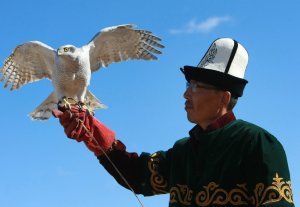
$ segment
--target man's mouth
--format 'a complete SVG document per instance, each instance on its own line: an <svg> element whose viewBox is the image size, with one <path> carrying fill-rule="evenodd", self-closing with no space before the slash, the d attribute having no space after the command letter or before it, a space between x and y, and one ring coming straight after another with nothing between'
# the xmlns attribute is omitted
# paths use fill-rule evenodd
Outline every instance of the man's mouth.
<svg viewBox="0 0 300 207"><path fill-rule="evenodd" d="M191 109L193 108L192 104L190 102L186 101L185 104L185 108L186 110Z"/></svg>

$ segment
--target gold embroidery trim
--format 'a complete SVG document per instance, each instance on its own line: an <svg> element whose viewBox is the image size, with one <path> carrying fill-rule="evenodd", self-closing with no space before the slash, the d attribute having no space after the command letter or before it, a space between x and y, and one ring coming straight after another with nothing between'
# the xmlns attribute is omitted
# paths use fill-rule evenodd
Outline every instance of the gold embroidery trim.
<svg viewBox="0 0 300 207"><path fill-rule="evenodd" d="M160 154L159 153L155 153L153 154L152 154L148 162L148 167L151 173L150 179L150 183L153 190L152 189L153 194L158 194L167 193L166 187L167 189L167 183L163 176L159 174L158 170L159 164L159 158Z"/></svg>
<svg viewBox="0 0 300 207"><path fill-rule="evenodd" d="M263 183L261 183L257 184L255 190L254 189L255 195L255 201L256 206L258 206L262 204L266 204L278 202L282 200L283 199L287 201L289 203L293 203L293 195L290 181L285 181L287 182L282 181L283 179L278 176L277 172L274 178L273 177L274 182L272 182L273 185L266 187L265 187Z"/></svg>
<svg viewBox="0 0 300 207"><path fill-rule="evenodd" d="M219 188L219 185L213 182L212 182L208 184L209 185L203 187L205 191L200 191L196 196L196 197L195 201L198 206L208 206L212 204L221 205L229 204L229 203L233 205L242 205L251 203L253 204L254 203L254 199L250 197L248 191L246 187L246 184L237 184L236 187L228 192L225 190L221 188Z"/></svg>
<svg viewBox="0 0 300 207"><path fill-rule="evenodd" d="M170 203L178 203L178 202L185 205L191 205L193 191L186 185L181 185L177 184L177 187L172 187L170 190Z"/></svg>
<svg viewBox="0 0 300 207"><path fill-rule="evenodd" d="M227 191L219 187L219 185L214 182L210 182L207 186L203 186L203 190L197 193L195 198L195 202L198 206L221 205L226 205L230 204L234 206L251 204L252 205L258 207L265 204L275 203L284 200L289 203L293 204L293 197L291 185L291 181L283 181L283 178L279 177L277 172L273 180L272 185L266 186L262 183L257 184L251 193L247 188L246 183L242 184L237 184L235 188L229 191ZM193 197L193 191L186 185L180 185L178 184L170 189L170 203L178 203L186 205L191 205Z"/></svg>

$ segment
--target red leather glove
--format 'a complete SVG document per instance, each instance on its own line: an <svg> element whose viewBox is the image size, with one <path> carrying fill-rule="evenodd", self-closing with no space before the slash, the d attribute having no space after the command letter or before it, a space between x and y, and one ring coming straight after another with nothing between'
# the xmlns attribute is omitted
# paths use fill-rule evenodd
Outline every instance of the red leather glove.
<svg viewBox="0 0 300 207"><path fill-rule="evenodd" d="M90 150L97 156L102 155L104 151L108 151L112 146L115 140L115 133L103 124L92 115L89 113L87 113L85 109L81 109L77 106L71 106L71 109L60 108L52 111L53 116L60 119L59 120L64 129L66 135L70 138L75 139L79 142L83 141Z"/></svg>

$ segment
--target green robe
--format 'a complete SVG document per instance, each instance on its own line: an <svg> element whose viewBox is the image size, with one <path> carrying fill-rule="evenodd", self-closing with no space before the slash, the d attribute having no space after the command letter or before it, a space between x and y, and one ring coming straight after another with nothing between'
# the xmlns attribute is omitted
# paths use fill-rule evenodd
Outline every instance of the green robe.
<svg viewBox="0 0 300 207"><path fill-rule="evenodd" d="M257 126L242 120L235 120L223 127L205 134L199 126L194 127L190 132L190 137L184 138L176 142L172 148L167 151L160 151L154 154L142 153L139 158L143 166L143 178L139 181L141 194L148 196L156 194L170 193L169 207L198 206L224 206L228 207L233 206L276 206L281 207L294 206L292 196L290 177L286 156L283 148L279 141L272 135L263 129Z"/></svg>

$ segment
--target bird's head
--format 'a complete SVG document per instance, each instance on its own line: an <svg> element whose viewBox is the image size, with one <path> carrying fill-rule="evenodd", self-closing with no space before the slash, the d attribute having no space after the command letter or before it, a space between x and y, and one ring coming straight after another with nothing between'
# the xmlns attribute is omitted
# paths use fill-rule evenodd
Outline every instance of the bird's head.
<svg viewBox="0 0 300 207"><path fill-rule="evenodd" d="M57 50L57 55L61 57L69 57L73 59L76 59L78 56L78 48L74 47L76 46L70 45L66 45L59 47Z"/></svg>

